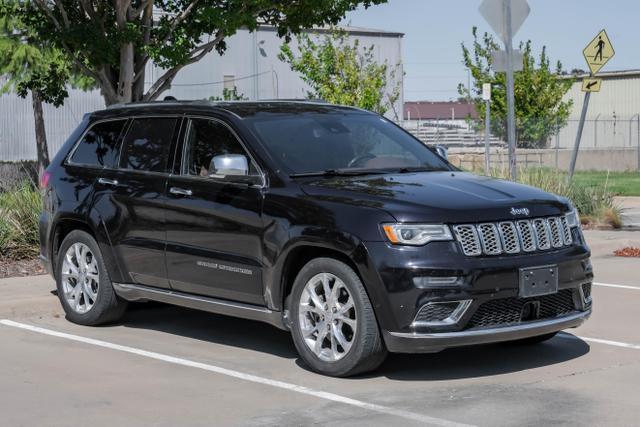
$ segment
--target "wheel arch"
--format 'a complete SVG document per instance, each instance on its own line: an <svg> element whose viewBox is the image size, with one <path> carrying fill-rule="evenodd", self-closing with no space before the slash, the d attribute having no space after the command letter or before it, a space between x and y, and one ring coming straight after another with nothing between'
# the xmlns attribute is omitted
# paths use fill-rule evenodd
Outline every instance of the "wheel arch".
<svg viewBox="0 0 640 427"><path fill-rule="evenodd" d="M118 282L121 281L121 273L118 267L110 241L103 222L98 213L94 211L92 214L86 217L73 215L64 215L57 217L51 228L50 245L49 249L52 269L55 278L59 254L59 250L66 236L73 231L80 230L89 234L97 243L99 247L105 263L111 276L111 280Z"/></svg>

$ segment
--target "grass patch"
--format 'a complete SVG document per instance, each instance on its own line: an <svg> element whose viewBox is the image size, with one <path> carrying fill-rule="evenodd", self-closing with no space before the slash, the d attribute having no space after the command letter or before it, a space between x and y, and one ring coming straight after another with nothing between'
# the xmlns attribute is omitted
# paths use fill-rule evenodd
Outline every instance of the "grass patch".
<svg viewBox="0 0 640 427"><path fill-rule="evenodd" d="M624 196L640 196L640 172L619 172L593 171L576 171L574 175L574 181L583 186L591 188L601 186L606 180L608 189L615 195Z"/></svg>
<svg viewBox="0 0 640 427"><path fill-rule="evenodd" d="M568 198L578 210L585 225L592 227L607 226L605 227L619 228L623 225L620 215L620 209L614 202L614 193L611 189L605 173L601 180L589 186L578 180L568 181L567 173L549 168L524 168L518 170L518 182L539 188L545 191ZM508 169L497 169L492 171L492 176L504 179L509 179Z"/></svg>
<svg viewBox="0 0 640 427"><path fill-rule="evenodd" d="M0 194L0 256L14 260L32 258L38 255L39 249L39 237L38 228L39 218L42 206L41 195L30 183L25 183L9 191Z"/></svg>

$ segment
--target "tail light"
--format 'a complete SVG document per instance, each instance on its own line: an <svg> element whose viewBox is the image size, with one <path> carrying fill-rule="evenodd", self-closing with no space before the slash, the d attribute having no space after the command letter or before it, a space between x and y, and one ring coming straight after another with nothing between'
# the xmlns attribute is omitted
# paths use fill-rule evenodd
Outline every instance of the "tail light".
<svg viewBox="0 0 640 427"><path fill-rule="evenodd" d="M40 189L44 189L43 190L47 188L49 184L51 176L51 173L45 170L42 174L40 178L39 183Z"/></svg>

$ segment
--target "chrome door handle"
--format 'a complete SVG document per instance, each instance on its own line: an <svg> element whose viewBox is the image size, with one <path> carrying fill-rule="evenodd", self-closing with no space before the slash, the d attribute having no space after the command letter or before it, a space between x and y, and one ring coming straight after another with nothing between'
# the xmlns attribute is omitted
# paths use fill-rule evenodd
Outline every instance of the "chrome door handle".
<svg viewBox="0 0 640 427"><path fill-rule="evenodd" d="M106 178L99 178L98 183L105 185L111 186L115 186L114 187L118 185L118 182L119 181Z"/></svg>
<svg viewBox="0 0 640 427"><path fill-rule="evenodd" d="M177 187L171 187L169 191L171 194L185 196L190 196L192 195L192 191L188 189L179 188Z"/></svg>

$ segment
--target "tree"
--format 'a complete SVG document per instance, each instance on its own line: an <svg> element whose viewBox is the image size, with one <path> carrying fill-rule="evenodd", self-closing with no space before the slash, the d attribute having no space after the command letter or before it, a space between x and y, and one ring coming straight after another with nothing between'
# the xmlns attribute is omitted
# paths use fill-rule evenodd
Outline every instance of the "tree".
<svg viewBox="0 0 640 427"><path fill-rule="evenodd" d="M554 70L551 69L549 57L544 46L536 62L532 52L531 40L520 44L520 48L523 53L523 70L514 73L515 108L517 143L521 148L541 148L546 147L548 140L565 125L573 104L571 100L563 102L563 97L574 83L572 78L558 78L563 74L562 65L558 60ZM474 39L472 51L462 44L463 62L471 72L474 82L471 92L462 83L458 87L459 95L471 97L481 117L485 115L485 105L481 97L483 83L490 83L492 87L492 97L490 106L492 123L492 133L502 138L506 136L507 107L506 102L506 72L494 73L491 69L491 52L500 48L492 36L486 33L479 39L476 26L472 31Z"/></svg>
<svg viewBox="0 0 640 427"><path fill-rule="evenodd" d="M40 176L49 163L49 157L45 126L43 115L43 101L57 106L62 104L67 94L65 85L71 77L71 69L63 53L47 44L39 42L35 33L20 19L20 15L16 13L21 6L19 2L14 0L1 0L0 5L0 74L6 79L0 88L0 94L14 92L25 99L30 93L33 107L37 154L38 172Z"/></svg>
<svg viewBox="0 0 640 427"><path fill-rule="evenodd" d="M123 102L156 100L170 86L177 74L185 67L198 61L214 49L222 54L226 48L225 39L244 27L254 32L260 24L275 26L280 37L286 37L308 27L338 23L346 13L360 5L368 6L385 2L385 0L146 0L22 0L18 15L35 29L39 38L63 51L84 74L92 78L100 89L107 105ZM164 72L145 93L145 68L150 61L163 68Z"/></svg>
<svg viewBox="0 0 640 427"><path fill-rule="evenodd" d="M306 94L310 98L319 98L331 103L355 106L382 114L393 107L396 119L399 118L394 106L400 95L400 84L389 83L395 81L395 70L390 71L387 62L381 64L376 61L373 52L374 46L361 48L358 39L350 44L344 31L334 29L317 43L307 33L298 35L299 55L295 55L290 45L286 43L281 46L280 59L290 65L291 69L299 73L301 77L312 89Z"/></svg>
<svg viewBox="0 0 640 427"><path fill-rule="evenodd" d="M207 100L214 101L243 101L249 99L242 93L238 93L235 85L232 89L227 88L223 88L222 96L210 96Z"/></svg>

